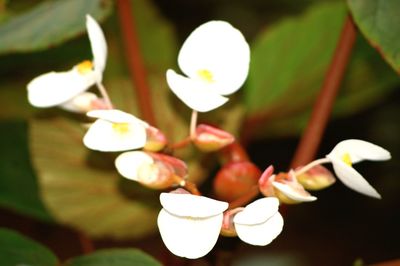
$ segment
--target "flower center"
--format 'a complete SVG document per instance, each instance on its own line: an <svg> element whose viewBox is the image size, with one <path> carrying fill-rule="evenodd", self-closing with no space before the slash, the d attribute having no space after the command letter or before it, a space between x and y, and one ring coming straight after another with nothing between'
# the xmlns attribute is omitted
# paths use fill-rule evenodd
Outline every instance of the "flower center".
<svg viewBox="0 0 400 266"><path fill-rule="evenodd" d="M202 70L198 70L197 73L201 80L206 81L204 82L210 83L214 82L213 75L209 70L205 69L200 69Z"/></svg>
<svg viewBox="0 0 400 266"><path fill-rule="evenodd" d="M115 131L120 134L124 134L128 132L129 130L129 124L127 123L113 123L112 127L114 131Z"/></svg>
<svg viewBox="0 0 400 266"><path fill-rule="evenodd" d="M341 159L343 159L341 160L349 166L352 166L352 163L351 158L349 153L345 153L346 154L343 154Z"/></svg>
<svg viewBox="0 0 400 266"><path fill-rule="evenodd" d="M90 60L86 60L80 63L76 66L78 72L83 75L88 73L92 71L93 69L93 65L91 61Z"/></svg>

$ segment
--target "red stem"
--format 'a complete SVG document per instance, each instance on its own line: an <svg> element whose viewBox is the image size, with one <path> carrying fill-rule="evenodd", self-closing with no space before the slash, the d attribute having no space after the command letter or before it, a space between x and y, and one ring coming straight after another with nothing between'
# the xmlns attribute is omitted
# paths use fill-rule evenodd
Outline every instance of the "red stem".
<svg viewBox="0 0 400 266"><path fill-rule="evenodd" d="M308 163L314 159L328 121L330 117L334 102L346 69L356 37L356 30L353 22L350 16L348 16L344 24L338 44L336 48L330 65L326 73L325 79L319 94L315 102L312 113L307 126L298 145L293 160L292 158L291 169Z"/></svg>
<svg viewBox="0 0 400 266"><path fill-rule="evenodd" d="M147 79L147 75L140 49L139 38L135 26L135 21L133 17L133 11L130 0L117 0L117 10L121 28L125 51L130 74L135 87L139 106L143 119L152 125L156 127L152 103L150 90Z"/></svg>
<svg viewBox="0 0 400 266"><path fill-rule="evenodd" d="M293 168L300 165L303 165L311 161L315 155L331 112L334 101L341 82L355 41L356 33L355 27L350 16L347 16L343 29L330 65L326 73L325 79L313 109L312 114L307 127L303 135L292 162L291 167ZM258 186L254 186L244 195L229 204L230 209L245 205L259 195Z"/></svg>
<svg viewBox="0 0 400 266"><path fill-rule="evenodd" d="M78 236L79 240L82 250L83 254L87 254L91 253L95 250L94 245L91 239L87 237L84 233L80 232L78 232Z"/></svg>

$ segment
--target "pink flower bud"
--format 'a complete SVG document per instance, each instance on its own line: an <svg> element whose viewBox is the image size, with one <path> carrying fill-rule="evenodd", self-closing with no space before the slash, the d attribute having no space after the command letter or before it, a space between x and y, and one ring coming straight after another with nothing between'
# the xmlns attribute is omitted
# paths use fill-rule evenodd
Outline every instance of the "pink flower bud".
<svg viewBox="0 0 400 266"><path fill-rule="evenodd" d="M237 236L237 235L233 221L233 219L235 215L236 214L244 209L243 207L238 207L240 208L237 208L224 212L223 221L221 229L221 235L228 237L233 237Z"/></svg>
<svg viewBox="0 0 400 266"><path fill-rule="evenodd" d="M146 129L146 133L147 137L146 142L144 149L147 151L153 152L157 152L161 150L165 147L167 143L167 139L163 133L158 129L154 127L150 126L149 125Z"/></svg>
<svg viewBox="0 0 400 266"><path fill-rule="evenodd" d="M298 181L305 189L314 190L320 190L328 187L334 183L336 181L333 174L326 168L320 165L318 165L303 173L299 175L296 175ZM301 171L301 167L300 167L295 170L297 171Z"/></svg>
<svg viewBox="0 0 400 266"><path fill-rule="evenodd" d="M216 151L230 144L235 140L234 136L227 132L217 128L207 125L203 124L199 124L196 129L196 133L193 141L196 146L201 150L205 152L209 152Z"/></svg>
<svg viewBox="0 0 400 266"><path fill-rule="evenodd" d="M215 194L218 199L230 202L236 199L244 194L254 186L256 185L261 172L257 166L252 163L247 161L241 162L234 162L226 164L222 169L220 169L215 178L213 186Z"/></svg>
<svg viewBox="0 0 400 266"><path fill-rule="evenodd" d="M250 160L245 150L239 143L235 142L232 143L221 150L221 159L222 163L248 161Z"/></svg>
<svg viewBox="0 0 400 266"><path fill-rule="evenodd" d="M259 188L262 194L266 196L266 197L270 197L275 196L274 188L273 187L272 183L275 179L275 175L273 175L274 169L273 165L269 165L271 166L267 167L265 171L264 171L259 179Z"/></svg>

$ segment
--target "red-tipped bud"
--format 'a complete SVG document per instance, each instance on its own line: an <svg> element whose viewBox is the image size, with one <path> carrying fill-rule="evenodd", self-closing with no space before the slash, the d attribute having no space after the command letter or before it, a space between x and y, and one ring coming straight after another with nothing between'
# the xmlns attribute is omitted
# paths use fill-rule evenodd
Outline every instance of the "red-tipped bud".
<svg viewBox="0 0 400 266"><path fill-rule="evenodd" d="M221 229L221 235L228 237L233 237L237 236L237 233L234 226L233 219L235 215L236 214L244 209L243 207L238 207L240 208L237 208L224 212L223 221Z"/></svg>
<svg viewBox="0 0 400 266"><path fill-rule="evenodd" d="M306 191L302 185L298 183L294 171L292 170L287 173L280 173L277 175L268 175L267 169L264 173L266 173L265 178L261 179L259 183L260 187L260 191L266 196L273 196L278 198L280 202L287 204L295 204L303 202L307 202L316 200L317 198L311 195Z"/></svg>
<svg viewBox="0 0 400 266"><path fill-rule="evenodd" d="M242 162L235 162L224 165L222 169L221 168L215 177L213 185L215 194L217 198L221 200L230 202L238 198L243 195L254 186L257 185L258 179L261 173L258 167L250 162L244 161Z"/></svg>
<svg viewBox="0 0 400 266"><path fill-rule="evenodd" d="M142 151L132 151L123 153L117 157L115 164L118 171L123 177L136 181L148 187L155 189L164 189L177 184L177 180L183 180L188 174L187 168L185 163L178 159L173 157L161 154L141 152Z"/></svg>
<svg viewBox="0 0 400 266"><path fill-rule="evenodd" d="M150 126L146 128L147 139L144 148L146 151L157 152L161 150L165 147L167 143L167 139L163 133L158 129L154 127Z"/></svg>
<svg viewBox="0 0 400 266"><path fill-rule="evenodd" d="M203 124L199 124L196 129L196 133L193 139L193 143L201 150L205 152L210 152L219 150L224 147L230 144L235 140L234 136L227 132L217 128L207 125Z"/></svg>
<svg viewBox="0 0 400 266"><path fill-rule="evenodd" d="M262 174L258 182L261 193L267 197L270 197L275 196L274 188L273 187L272 182L274 181L275 177L275 175L273 175L274 171L274 169L273 165L268 166L266 169Z"/></svg>
<svg viewBox="0 0 400 266"><path fill-rule="evenodd" d="M314 190L320 190L328 187L334 183L336 182L334 175L326 168L320 165L317 165L310 169L304 173L297 175L296 176L298 181L305 189ZM297 171L301 171L301 167L300 167L295 170Z"/></svg>

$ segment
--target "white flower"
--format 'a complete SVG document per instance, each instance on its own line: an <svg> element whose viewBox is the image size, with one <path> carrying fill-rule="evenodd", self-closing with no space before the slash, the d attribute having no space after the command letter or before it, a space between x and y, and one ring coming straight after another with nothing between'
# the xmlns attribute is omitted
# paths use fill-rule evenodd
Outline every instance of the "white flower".
<svg viewBox="0 0 400 266"><path fill-rule="evenodd" d="M240 212L235 215L233 219L234 225L239 238L246 243L253 245L264 246L270 243L281 233L283 226L283 219L278 211L279 205L279 200L274 197L267 197L255 201L248 205Z"/></svg>
<svg viewBox="0 0 400 266"><path fill-rule="evenodd" d="M210 21L200 26L193 31L184 43L179 53L178 60L179 67L186 76L181 75L172 70L167 70L167 81L170 88L186 105L195 110L201 112L206 112L214 109L222 105L228 101L227 95L231 94L238 90L243 84L248 74L250 58L250 51L249 46L242 34L228 23L223 21Z"/></svg>
<svg viewBox="0 0 400 266"><path fill-rule="evenodd" d="M102 75L104 70L107 56L107 47L104 35L98 23L88 14L86 17L86 26L90 42L93 55L93 63L90 61L85 61L73 67L71 70L63 72L51 72L43 74L35 78L27 85L28 95L28 100L34 107L50 107L59 105L65 103L86 90L95 83L101 83L102 79Z"/></svg>
<svg viewBox="0 0 400 266"><path fill-rule="evenodd" d="M96 110L86 113L90 117L98 118L90 127L83 139L84 145L89 148L95 150L109 152L130 150L144 147L146 140L146 128L148 124L132 115L119 110Z"/></svg>
<svg viewBox="0 0 400 266"><path fill-rule="evenodd" d="M381 198L380 194L352 167L352 164L357 163L363 160L369 160L376 161L387 160L391 158L390 152L376 145L365 141L354 139L350 139L339 142L334 148L326 157L330 160L333 165L334 170L337 176L345 185L354 190L365 195L377 198Z"/></svg>
<svg viewBox="0 0 400 266"><path fill-rule="evenodd" d="M160 198L161 204L163 208L160 212L158 218L158 227L163 241L167 248L174 254L181 257L185 257L191 259L195 259L204 256L211 251L217 240L221 229L223 217L223 213L228 207L228 203L211 199L203 196L199 196L188 194L161 193Z"/></svg>

